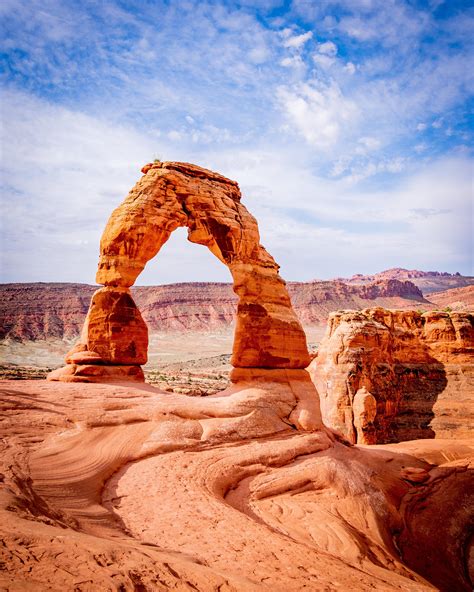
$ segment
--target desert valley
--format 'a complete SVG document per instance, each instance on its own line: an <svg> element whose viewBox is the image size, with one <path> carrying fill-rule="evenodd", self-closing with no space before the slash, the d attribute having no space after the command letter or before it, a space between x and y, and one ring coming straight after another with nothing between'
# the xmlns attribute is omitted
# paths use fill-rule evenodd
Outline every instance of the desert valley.
<svg viewBox="0 0 474 592"><path fill-rule="evenodd" d="M474 278L455 274L393 269L375 275L285 284L271 255L261 245L257 222L242 203L239 186L222 175L188 163L155 161L142 168L142 176L123 203L112 213L102 237L97 284L2 284L1 479L1 588L5 590L149 591L160 590L236 591L442 590L471 591L474 580ZM205 245L230 270L234 283L188 283L151 287L132 287L145 266L179 225L187 227L189 241Z"/></svg>

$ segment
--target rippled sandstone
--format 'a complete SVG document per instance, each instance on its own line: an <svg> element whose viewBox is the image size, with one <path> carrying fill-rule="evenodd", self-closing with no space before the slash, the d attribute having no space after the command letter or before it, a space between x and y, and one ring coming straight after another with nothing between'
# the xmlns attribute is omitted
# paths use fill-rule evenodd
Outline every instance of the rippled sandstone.
<svg viewBox="0 0 474 592"><path fill-rule="evenodd" d="M29 381L0 382L2 434L0 516L2 574L0 584L5 590L149 591L164 590L235 591L309 591L374 590L388 591L469 590L468 549L473 503L473 442L428 440L384 446L354 447L321 425L316 389L304 370L267 370L237 369L236 382L225 392L204 399L168 394L147 385L117 385Z"/></svg>

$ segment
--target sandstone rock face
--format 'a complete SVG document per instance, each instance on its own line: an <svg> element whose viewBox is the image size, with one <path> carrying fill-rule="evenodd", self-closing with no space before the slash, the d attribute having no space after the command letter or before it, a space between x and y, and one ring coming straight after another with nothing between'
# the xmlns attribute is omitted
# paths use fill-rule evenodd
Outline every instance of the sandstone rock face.
<svg viewBox="0 0 474 592"><path fill-rule="evenodd" d="M102 237L97 282L106 286L94 295L79 345L65 358L68 363L81 363L80 355L87 364L140 364L146 361L146 327L128 291L148 261L156 255L174 230L181 226L188 226L188 240L207 246L229 269L233 278L233 288L238 297L237 318L232 363L236 367L283 368L305 368L309 362L305 333L292 308L285 283L278 274L278 266L260 243L257 222L240 202L241 195L237 183L211 171L186 163L167 162L146 165L142 170L144 175L121 205L112 213ZM55 381L64 375L56 373L49 376Z"/></svg>
<svg viewBox="0 0 474 592"><path fill-rule="evenodd" d="M357 436L357 442L363 444L372 444L376 443L376 437L374 421L377 413L377 401L373 395L367 391L365 386L356 392L352 405L353 413L353 421Z"/></svg>
<svg viewBox="0 0 474 592"><path fill-rule="evenodd" d="M365 443L397 442L421 438L460 438L474 436L474 315L467 313L430 312L422 314L412 311L390 311L382 309L368 309L361 312L350 311L334 313L330 316L327 332L315 360L311 363L310 370L321 399L323 421L329 426L341 432L352 442ZM374 417L368 393L376 400L376 413Z"/></svg>
<svg viewBox="0 0 474 592"><path fill-rule="evenodd" d="M90 306L83 328L80 342L66 357L66 363L97 363L112 364L138 365L145 364L147 360L148 334L148 329L128 289L106 287L96 291L92 298Z"/></svg>

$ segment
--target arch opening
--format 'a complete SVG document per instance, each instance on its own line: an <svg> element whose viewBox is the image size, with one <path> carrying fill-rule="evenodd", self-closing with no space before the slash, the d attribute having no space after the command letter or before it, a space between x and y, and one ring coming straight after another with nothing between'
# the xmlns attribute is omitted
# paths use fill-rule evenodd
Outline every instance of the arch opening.
<svg viewBox="0 0 474 592"><path fill-rule="evenodd" d="M238 184L216 173L188 163L158 162L142 167L143 175L119 207L113 211L102 236L96 282L104 286L94 294L79 342L66 357L67 366L51 375L49 379L94 381L116 379L144 380L141 365L147 361L148 333L147 327L129 291L149 261L156 257L173 232L180 227L187 227L189 241L206 246L230 271L234 291L238 297L236 324L231 365L236 368L302 369L310 363L304 331L293 310L285 283L278 273L279 266L260 243L257 221L242 204Z"/></svg>
<svg viewBox="0 0 474 592"><path fill-rule="evenodd" d="M158 255L147 263L145 268L136 281L135 287L150 286L160 286L173 284L196 283L206 282L232 284L232 278L229 269L225 266L204 246L197 246L187 240L187 227L178 227L171 235L169 239L163 246Z"/></svg>

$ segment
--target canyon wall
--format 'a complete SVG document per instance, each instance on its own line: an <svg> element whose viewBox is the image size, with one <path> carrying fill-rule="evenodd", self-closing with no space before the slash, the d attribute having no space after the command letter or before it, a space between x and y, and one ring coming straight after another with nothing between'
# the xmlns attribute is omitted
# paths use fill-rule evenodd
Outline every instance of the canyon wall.
<svg viewBox="0 0 474 592"><path fill-rule="evenodd" d="M341 432L352 442L369 444L395 442L425 438L466 438L474 436L474 315L467 313L428 312L423 314L412 311L390 311L377 308L360 311L342 311L330 315L327 331L316 358L310 365L311 374L320 396L323 419L327 425Z"/></svg>
<svg viewBox="0 0 474 592"><path fill-rule="evenodd" d="M86 316L91 298L97 287L83 284L51 283L38 283L24 284L0 284L0 339L37 340L52 338L73 338L79 335ZM238 299L230 283L180 283L160 286L132 287L131 292L138 307L151 332L199 331L217 331L229 328L235 320ZM338 281L288 282L287 287L295 311L300 321L306 326L325 325L330 312L340 309L357 309L378 306L397 309L416 308L428 309L433 306L410 281L380 280L364 285L348 285Z"/></svg>

